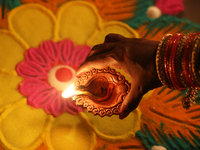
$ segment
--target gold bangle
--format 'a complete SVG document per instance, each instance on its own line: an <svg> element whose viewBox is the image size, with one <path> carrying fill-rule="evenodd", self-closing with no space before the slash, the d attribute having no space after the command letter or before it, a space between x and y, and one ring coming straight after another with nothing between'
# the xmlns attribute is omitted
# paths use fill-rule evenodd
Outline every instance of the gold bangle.
<svg viewBox="0 0 200 150"><path fill-rule="evenodd" d="M199 65L197 64L199 60L200 48L200 43L199 45L200 41L200 34L199 34L196 39L195 42L192 52L191 67L192 77L194 81L195 84L199 87L200 87L200 79L197 66Z"/></svg>
<svg viewBox="0 0 200 150"><path fill-rule="evenodd" d="M163 85L167 87L172 88L172 86L167 82L167 78L165 74L164 65L164 54L169 40L172 35L173 34L166 34L161 40L159 44L158 45L156 57L156 66L157 72L159 79Z"/></svg>
<svg viewBox="0 0 200 150"><path fill-rule="evenodd" d="M183 49L184 45L186 40L187 40L188 34L186 35L181 39L180 46L178 46L177 51L176 63L177 65L178 70L177 71L177 75L180 80L180 81L185 88L187 88L186 82L183 76L183 72L182 74L183 70L182 65Z"/></svg>

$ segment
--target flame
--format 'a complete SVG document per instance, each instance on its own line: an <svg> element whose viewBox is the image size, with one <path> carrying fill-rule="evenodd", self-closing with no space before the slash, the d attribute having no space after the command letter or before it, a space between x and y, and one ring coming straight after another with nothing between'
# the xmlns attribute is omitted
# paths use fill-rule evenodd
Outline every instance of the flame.
<svg viewBox="0 0 200 150"><path fill-rule="evenodd" d="M74 89L74 84L73 83L62 93L62 97L67 98L71 97L76 94L76 91Z"/></svg>

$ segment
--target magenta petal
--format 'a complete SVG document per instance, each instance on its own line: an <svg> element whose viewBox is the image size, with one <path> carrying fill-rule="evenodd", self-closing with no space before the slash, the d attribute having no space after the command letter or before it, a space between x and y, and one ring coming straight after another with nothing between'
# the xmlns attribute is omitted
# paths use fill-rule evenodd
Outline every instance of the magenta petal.
<svg viewBox="0 0 200 150"><path fill-rule="evenodd" d="M91 49L91 47L87 46L78 46L76 49L77 53L76 51L76 55L75 60L73 65L78 65L78 66L82 64L85 60Z"/></svg>
<svg viewBox="0 0 200 150"><path fill-rule="evenodd" d="M41 90L36 91L31 95L27 98L27 103L32 106L36 108L43 108L46 113L54 116L55 117L56 117L64 113L65 112L65 108L62 106L66 106L66 102L62 100L58 92L56 92L56 90L52 88L48 89L47 89L40 91Z"/></svg>
<svg viewBox="0 0 200 150"><path fill-rule="evenodd" d="M67 108L66 112L67 112L73 115L77 115L79 112L83 112L84 108L76 105L75 102L72 101L72 99L68 99L66 100L67 102Z"/></svg>
<svg viewBox="0 0 200 150"><path fill-rule="evenodd" d="M79 66L82 62L83 63L91 49L92 48L86 45L74 46L76 45L72 42L74 41L69 40L65 40L63 41L62 41L58 43L60 51L61 56L60 59L61 57L61 62L68 65L72 66L77 65Z"/></svg>
<svg viewBox="0 0 200 150"><path fill-rule="evenodd" d="M51 94L53 90L53 88L48 88L50 89L43 89L34 91L29 97L28 95L27 102L28 104L36 108L41 108L45 107L45 106L50 104L52 102L52 98L53 99Z"/></svg>
<svg viewBox="0 0 200 150"><path fill-rule="evenodd" d="M39 108L43 108L46 113L55 117L59 116L65 112L67 112L74 115L77 115L78 113L83 111L83 108L76 106L74 102L70 99L64 99L61 95L61 93L56 90L57 89L52 88L46 83L42 81L35 79L24 79L26 80L22 81L19 87L20 92L24 95L27 96L27 104L33 106L31 107Z"/></svg>
<svg viewBox="0 0 200 150"><path fill-rule="evenodd" d="M51 108L52 115L56 117L63 113L65 112L62 110L64 110L62 106L64 106L64 102L65 104L64 100L62 103L62 99L61 101L60 97L57 96L55 100L54 98L54 100L51 104L50 106Z"/></svg>
<svg viewBox="0 0 200 150"><path fill-rule="evenodd" d="M52 41L46 41L42 43L39 47L40 50L44 52L49 59L51 63L57 63L59 59L60 54L58 53L60 53L57 43L56 43Z"/></svg>
<svg viewBox="0 0 200 150"><path fill-rule="evenodd" d="M59 92L55 93L54 92L53 97L54 97L50 104L45 106L44 108L45 112L54 116L55 117L59 116L65 112L66 106L66 102L63 98L62 100L61 94L60 96L58 93Z"/></svg>
<svg viewBox="0 0 200 150"><path fill-rule="evenodd" d="M50 61L46 54L41 50L36 48L30 48L30 49L26 51L25 56L25 60L27 61L31 61L36 63L43 67L45 70L49 70L51 66Z"/></svg>
<svg viewBox="0 0 200 150"><path fill-rule="evenodd" d="M61 57L61 62L68 65L72 64L69 62L74 59L73 52L75 48L75 44L70 40L64 40L62 41L61 41L58 43L60 51Z"/></svg>
<svg viewBox="0 0 200 150"><path fill-rule="evenodd" d="M38 63L28 61L25 61L21 62L21 63L17 65L16 70L18 74L22 77L29 78L42 79L46 79L47 77L47 73L44 69L44 68L37 64Z"/></svg>
<svg viewBox="0 0 200 150"><path fill-rule="evenodd" d="M50 86L46 83L40 80L39 80L32 78L28 78L30 79L26 79L21 82L18 88L21 93L25 96L29 96L34 93L34 92L40 90L38 91L43 91L44 89L48 89Z"/></svg>

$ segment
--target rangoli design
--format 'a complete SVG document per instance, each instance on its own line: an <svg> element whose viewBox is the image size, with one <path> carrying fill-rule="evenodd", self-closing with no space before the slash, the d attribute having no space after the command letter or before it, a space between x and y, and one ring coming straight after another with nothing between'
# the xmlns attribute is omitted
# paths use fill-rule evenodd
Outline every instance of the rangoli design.
<svg viewBox="0 0 200 150"><path fill-rule="evenodd" d="M85 59L91 48L83 45L77 46L70 40L64 40L57 43L52 42L54 41L46 41L41 44L38 48L31 48L25 52L25 61L18 64L16 69L18 74L26 79L20 83L19 90L23 95L27 97L27 103L32 106L36 108L43 108L46 113L52 115L56 117L66 112L73 114L78 114L78 112L82 111L82 107L77 107L74 102L70 99L66 99L62 97L62 92L74 82L76 82L75 71L79 66Z"/></svg>
<svg viewBox="0 0 200 150"><path fill-rule="evenodd" d="M108 2L99 0L92 1L90 0L72 1L62 0L13 0L1 7L0 32L0 78L1 82L0 91L0 149L11 150L33 149L34 150L67 150L65 149L74 150L125 149L142 150L160 147L168 149L198 149L200 141L199 102L189 110L184 110L181 106L180 102L186 91L180 92L162 87L149 92L145 95L138 108L132 112L128 117L123 120L119 120L118 115L106 116L102 118L86 111L82 107L76 106L72 99L65 99L61 97L61 92L75 81L75 72L80 65L85 59L91 48L95 45L103 42L106 35L110 33L117 33L130 38L136 38L140 37L155 40L160 40L165 33L174 33L179 32L184 33L200 31L200 26L185 19L179 19L172 15L183 10L182 0L172 4L170 0L167 1L168 6L176 5L176 9L163 9L162 13L167 15L160 14L157 18L148 17L146 13L149 7L154 6L161 8L162 1L160 0L154 4L152 0L112 0ZM130 82L126 74L122 73L126 78Z"/></svg>

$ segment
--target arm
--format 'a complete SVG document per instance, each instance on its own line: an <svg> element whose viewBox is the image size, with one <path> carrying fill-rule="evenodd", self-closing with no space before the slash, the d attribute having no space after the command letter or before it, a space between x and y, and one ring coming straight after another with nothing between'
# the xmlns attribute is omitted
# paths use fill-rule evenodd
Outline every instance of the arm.
<svg viewBox="0 0 200 150"><path fill-rule="evenodd" d="M182 104L185 109L189 109L193 103L194 105L197 99L195 99L198 95L198 90L200 86L200 70L199 66L200 48L200 32L185 35L183 34L177 33L173 35L169 34L165 35L160 42L145 39L127 38L120 35L115 34L111 34L107 35L103 44L98 45L94 46L85 61L80 67L77 72L78 77L82 73L89 70L93 68L98 68L111 67L121 69L129 75L131 79L131 90L123 102L121 108L120 120L124 118L133 110L137 107L144 94L150 90L158 87L163 85L169 88L181 90L189 89L186 95L182 100Z"/></svg>

